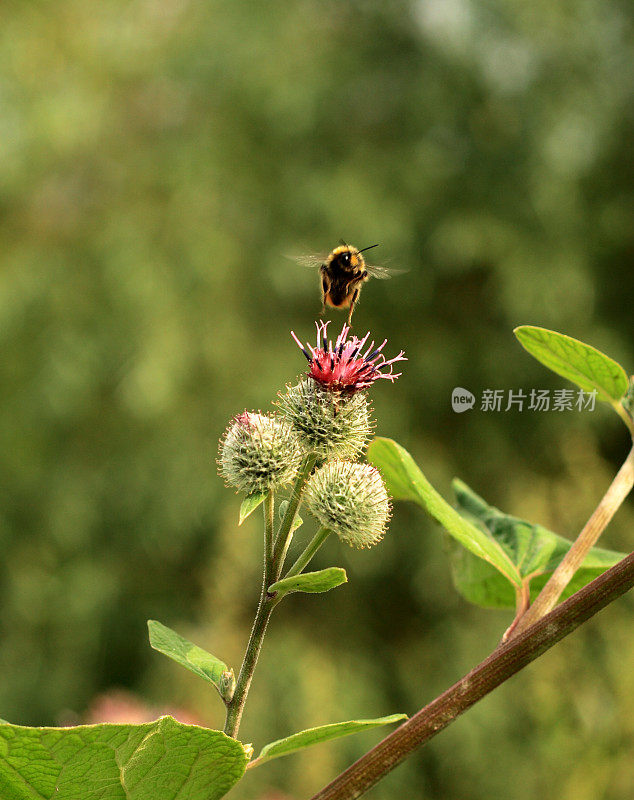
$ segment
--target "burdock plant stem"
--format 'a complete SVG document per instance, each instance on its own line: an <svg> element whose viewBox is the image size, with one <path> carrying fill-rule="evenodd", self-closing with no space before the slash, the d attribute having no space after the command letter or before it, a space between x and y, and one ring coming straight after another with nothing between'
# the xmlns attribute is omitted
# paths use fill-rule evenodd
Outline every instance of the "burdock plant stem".
<svg viewBox="0 0 634 800"><path fill-rule="evenodd" d="M224 733L236 739L240 722L268 623L277 601L267 593L268 587L278 579L282 569L288 546L293 523L300 503L305 484L316 462L317 456L310 454L304 458L291 493L285 514L276 537L274 535L274 494L270 491L264 502L264 519L265 525L263 582L258 607L243 661L232 700L228 703Z"/></svg>
<svg viewBox="0 0 634 800"><path fill-rule="evenodd" d="M305 485L317 461L317 455L311 453L305 456L299 470L289 499L287 508L274 543L272 582L278 579L281 573L290 540L290 536Z"/></svg>
<svg viewBox="0 0 634 800"><path fill-rule="evenodd" d="M293 577L301 573L306 566L331 533L329 529L325 527L321 527L290 569L288 571L284 577Z"/></svg>
<svg viewBox="0 0 634 800"><path fill-rule="evenodd" d="M266 630L275 603L267 594L268 587L274 580L273 576L274 522L274 494L271 490L267 495L264 501L264 555L263 580L259 603L244 658L236 684L232 700L227 705L226 719L224 732L235 739L237 735L245 703L259 655Z"/></svg>

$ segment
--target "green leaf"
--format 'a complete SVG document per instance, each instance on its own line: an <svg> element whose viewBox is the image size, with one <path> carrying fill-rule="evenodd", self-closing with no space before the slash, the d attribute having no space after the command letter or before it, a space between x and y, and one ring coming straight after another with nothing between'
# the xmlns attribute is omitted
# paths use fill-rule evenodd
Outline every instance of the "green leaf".
<svg viewBox="0 0 634 800"><path fill-rule="evenodd" d="M262 504L267 495L265 492L255 492L245 498L241 504L239 514L239 521L238 525L241 525L248 516L257 508Z"/></svg>
<svg viewBox="0 0 634 800"><path fill-rule="evenodd" d="M535 599L560 561L573 543L543 527L506 514L489 505L461 481L455 480L453 484L456 494L460 513L484 526L496 540L517 566L522 577L529 585L531 600ZM483 607L515 608L515 590L502 575L489 564L456 545L450 542L450 557L454 584L461 595L470 602ZM592 548L562 595L563 600L625 557L625 554L599 548Z"/></svg>
<svg viewBox="0 0 634 800"><path fill-rule="evenodd" d="M376 719L351 721L331 724L305 730L282 739L267 744L262 750L257 758L249 764L249 768L260 765L275 758L287 755L310 746L353 734L363 730L397 722L407 719L407 714L396 714Z"/></svg>
<svg viewBox="0 0 634 800"><path fill-rule="evenodd" d="M524 348L539 361L554 372L578 385L584 391L591 392L596 390L598 399L613 406L628 390L628 377L621 365L593 347L566 335L536 326L520 326L513 331Z"/></svg>
<svg viewBox="0 0 634 800"><path fill-rule="evenodd" d="M313 572L304 573L283 579L271 585L268 589L269 593L277 593L281 596L294 592L319 593L328 591L348 581L345 570L341 568L332 567Z"/></svg>
<svg viewBox="0 0 634 800"><path fill-rule="evenodd" d="M104 724L62 728L34 728L0 724L0 797L4 800L159 800L180 797L190 800L217 800L225 795L243 775L249 757L242 744L218 731L182 724L167 715L156 721L140 725Z"/></svg>
<svg viewBox="0 0 634 800"><path fill-rule="evenodd" d="M185 639L173 630L154 620L148 620L149 639L152 648L172 659L215 686L223 699L230 701L235 687L235 679L232 670L224 663L206 651Z"/></svg>
<svg viewBox="0 0 634 800"><path fill-rule="evenodd" d="M393 440L377 437L370 443L366 459L380 470L387 486L388 491L394 500L411 500L423 508L444 527L446 531L464 547L480 558L490 563L516 586L521 586L521 576L507 554L488 532L463 517L432 487L407 451Z"/></svg>
<svg viewBox="0 0 634 800"><path fill-rule="evenodd" d="M555 534L543 527L503 513L489 505L463 482L455 478L452 484L456 497L458 513L475 524L479 525L493 537L503 549L517 569L522 579L537 573L541 573L550 561L557 544Z"/></svg>

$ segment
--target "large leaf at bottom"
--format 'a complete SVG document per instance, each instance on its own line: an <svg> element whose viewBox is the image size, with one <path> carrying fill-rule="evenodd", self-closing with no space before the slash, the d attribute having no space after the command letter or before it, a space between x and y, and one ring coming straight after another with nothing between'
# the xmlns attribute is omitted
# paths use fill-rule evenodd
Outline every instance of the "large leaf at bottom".
<svg viewBox="0 0 634 800"><path fill-rule="evenodd" d="M367 460L380 470L387 486L388 491L394 500L410 500L420 505L445 528L445 530L463 546L475 555L491 564L516 586L521 585L521 577L506 553L488 532L462 516L436 491L423 474L409 453L401 446L391 439L376 437L368 447Z"/></svg>
<svg viewBox="0 0 634 800"><path fill-rule="evenodd" d="M516 565L523 579L529 585L531 601L535 598L571 546L572 542L539 525L508 515L489 505L460 480L454 480L453 485L457 499L459 511L474 522L483 525L505 550ZM486 607L515 607L516 597L514 587L496 570L484 561L475 557L463 548L450 543L451 564L454 583L461 595L474 604ZM625 554L599 548L592 548L562 595L563 600L625 557Z"/></svg>
<svg viewBox="0 0 634 800"><path fill-rule="evenodd" d="M331 724L304 730L285 738L270 743L265 745L257 758L248 767L258 766L272 759L287 755L313 745L350 735L363 730L397 722L407 719L407 714L396 714L384 717L366 720L357 720Z"/></svg>
<svg viewBox="0 0 634 800"><path fill-rule="evenodd" d="M65 728L36 728L0 724L0 799L5 800L160 800L178 798L190 800L217 800L225 795L244 773L248 759L243 745L219 731L181 724L169 716L141 725L100 724Z"/></svg>

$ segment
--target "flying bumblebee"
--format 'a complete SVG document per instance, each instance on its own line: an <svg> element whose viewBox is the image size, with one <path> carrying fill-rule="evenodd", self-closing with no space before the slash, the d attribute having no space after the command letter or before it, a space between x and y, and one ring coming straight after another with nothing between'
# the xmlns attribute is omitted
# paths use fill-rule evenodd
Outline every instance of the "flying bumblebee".
<svg viewBox="0 0 634 800"><path fill-rule="evenodd" d="M362 286L371 277L382 279L390 278L390 271L386 268L367 264L362 254L368 250L378 246L377 244L361 249L343 242L337 247L325 258L317 256L306 256L299 259L300 263L313 267L319 266L322 300L322 315L327 306L342 309L349 308L348 325L350 325L355 305L358 301Z"/></svg>

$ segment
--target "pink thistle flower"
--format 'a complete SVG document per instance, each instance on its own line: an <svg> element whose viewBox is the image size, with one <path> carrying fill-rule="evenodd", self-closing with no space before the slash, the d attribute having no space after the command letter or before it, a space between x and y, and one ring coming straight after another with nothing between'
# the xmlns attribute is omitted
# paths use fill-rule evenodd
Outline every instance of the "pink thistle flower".
<svg viewBox="0 0 634 800"><path fill-rule="evenodd" d="M255 427L252 421L248 411L245 411L239 414L234 417L234 421L246 428L251 429Z"/></svg>
<svg viewBox="0 0 634 800"><path fill-rule="evenodd" d="M393 364L406 359L403 351L391 359L386 359L381 351L387 342L387 338L377 348L373 340L363 352L370 335L369 331L362 339L354 336L347 340L350 327L345 323L334 344L327 339L328 322L317 322L317 346L313 347L307 344L305 348L292 330L291 334L309 362L309 376L329 391L352 394L369 387L379 378L387 379L393 382L402 373L393 373ZM389 371L380 371L389 366Z"/></svg>

